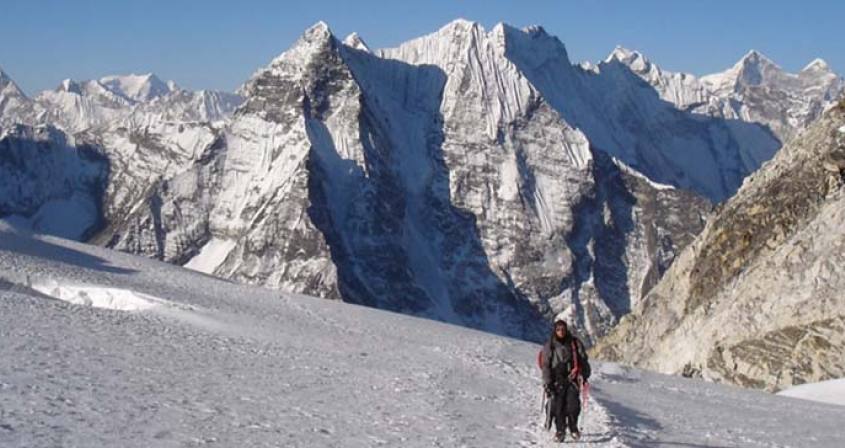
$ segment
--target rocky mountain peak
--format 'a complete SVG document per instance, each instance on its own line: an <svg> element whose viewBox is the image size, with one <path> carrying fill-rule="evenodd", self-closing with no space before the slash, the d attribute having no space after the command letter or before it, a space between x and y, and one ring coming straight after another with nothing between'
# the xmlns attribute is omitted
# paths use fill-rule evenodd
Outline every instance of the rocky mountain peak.
<svg viewBox="0 0 845 448"><path fill-rule="evenodd" d="M816 58L801 70L801 72L832 72L831 68L826 61L820 58Z"/></svg>
<svg viewBox="0 0 845 448"><path fill-rule="evenodd" d="M783 70L770 59L761 53L755 50L751 50L745 55L738 62L730 71L733 76L731 77L734 83L742 83L748 85L760 85L775 77L784 74Z"/></svg>
<svg viewBox="0 0 845 448"><path fill-rule="evenodd" d="M63 80L60 84L55 90L58 92L63 92L74 93L82 96L82 88L79 82L76 81L69 78Z"/></svg>
<svg viewBox="0 0 845 448"><path fill-rule="evenodd" d="M320 21L304 31L291 48L285 51L271 61L270 65L263 69L259 70L258 74L275 67L281 67L282 71L298 64L303 66L309 63L315 55L322 54L336 46L336 39L331 30L326 22Z"/></svg>
<svg viewBox="0 0 845 448"><path fill-rule="evenodd" d="M369 47L357 32L353 32L346 37L343 41L343 44L351 48L369 53L371 52Z"/></svg>
<svg viewBox="0 0 845 448"><path fill-rule="evenodd" d="M283 115L291 106L295 109L301 107L306 99L320 101L321 95L313 99L307 92L323 90L323 83L329 83L333 78L346 79L351 77L347 67L340 55L339 48L342 44L335 37L325 22L320 21L306 30L291 48L274 58L268 66L257 71L237 92L246 99L244 106L239 109L239 114L256 113L266 120L281 123L287 120Z"/></svg>
<svg viewBox="0 0 845 448"><path fill-rule="evenodd" d="M646 72L652 69L652 63L641 53L637 51L628 49L621 46L616 46L615 48L605 60L605 63L610 63L616 61L626 65L634 71L637 72Z"/></svg>
<svg viewBox="0 0 845 448"><path fill-rule="evenodd" d="M11 78L8 74L7 74L0 68L0 95L12 95L26 97L17 85Z"/></svg>
<svg viewBox="0 0 845 448"><path fill-rule="evenodd" d="M318 41L327 39L331 38L333 34L329 26L325 21L319 21L304 31L303 35L299 38L302 40L311 41Z"/></svg>

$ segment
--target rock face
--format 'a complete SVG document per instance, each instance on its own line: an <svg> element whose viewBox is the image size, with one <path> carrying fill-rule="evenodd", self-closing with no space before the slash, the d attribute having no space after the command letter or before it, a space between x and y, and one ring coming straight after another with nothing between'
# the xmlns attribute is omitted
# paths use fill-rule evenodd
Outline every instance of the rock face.
<svg viewBox="0 0 845 448"><path fill-rule="evenodd" d="M748 179L740 191L717 212L694 242L686 249L635 312L630 315L595 349L599 356L667 372L687 374L775 391L793 385L845 376L845 357L841 348L845 338L845 237L845 188L845 103L840 104L780 151L776 157Z"/></svg>
<svg viewBox="0 0 845 448"><path fill-rule="evenodd" d="M30 102L31 110L16 117L39 130L47 125L63 129L72 145L88 147L105 159L105 185L97 191L70 184L100 206L100 215L83 233L99 244L164 260L229 279L415 314L532 340L546 336L545 320L562 313L578 324L588 342L608 332L621 316L636 308L687 243L703 228L710 201L721 201L780 146L774 135L758 123L692 113L664 100L658 90L624 63L613 59L590 68L572 65L561 42L537 27L519 30L500 24L488 33L475 23L457 20L436 32L389 50L372 51L357 34L339 42L322 22L307 30L295 45L254 74L239 91L241 97L188 92L150 76L133 76L75 83L70 81ZM38 204L7 209L28 219L38 212Z"/></svg>
<svg viewBox="0 0 845 448"><path fill-rule="evenodd" d="M0 129L0 216L11 217L14 223L42 232L73 239L85 239L91 236L93 227L101 221L100 198L108 180L108 160L98 149L70 141L64 133L52 127L34 128L22 125L16 125L8 129Z"/></svg>

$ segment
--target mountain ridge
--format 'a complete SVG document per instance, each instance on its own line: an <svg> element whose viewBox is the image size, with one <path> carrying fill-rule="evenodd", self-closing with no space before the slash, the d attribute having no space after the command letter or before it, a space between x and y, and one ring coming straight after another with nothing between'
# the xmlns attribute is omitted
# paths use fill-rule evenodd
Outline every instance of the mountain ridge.
<svg viewBox="0 0 845 448"><path fill-rule="evenodd" d="M760 123L693 113L660 98L660 92L619 60L585 69L570 63L564 44L538 26L519 29L501 23L489 31L464 19L394 48L370 51L353 38L346 46L322 21L307 29L294 45L260 68L239 89L243 102L232 100L221 120L203 117L198 93L171 93L125 110L93 104L91 116L70 115L76 103L28 124L72 130L68 143L89 147L106 158L97 189L70 182L70 191L36 186L52 175L29 164L23 168L0 151L0 169L39 180L31 187L53 192L39 206L80 194L101 206L100 221L90 222L95 243L203 270L228 279L415 314L532 340L545 337L544 319L563 314L583 329L587 343L605 334L646 295L684 247L703 227L711 203L728 197L780 144ZM34 224L38 209L11 204L0 211ZM37 157L47 165L60 154L74 154L62 145L47 143ZM0 144L10 154L25 153L23 141L6 138ZM118 120L96 115L117 109Z"/></svg>
<svg viewBox="0 0 845 448"><path fill-rule="evenodd" d="M845 335L842 318L845 307L840 294L843 276L841 217L843 208L843 171L845 164L845 102L840 103L745 182L741 190L714 215L694 242L690 244L644 302L603 340L595 350L601 356L671 373L679 373L775 391L793 385L841 377L845 372L845 362L837 349Z"/></svg>

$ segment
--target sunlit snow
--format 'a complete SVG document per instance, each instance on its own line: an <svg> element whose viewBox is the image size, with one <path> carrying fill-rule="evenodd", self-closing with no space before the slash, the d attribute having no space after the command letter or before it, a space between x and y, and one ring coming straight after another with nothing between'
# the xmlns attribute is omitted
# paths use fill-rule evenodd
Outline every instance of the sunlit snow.
<svg viewBox="0 0 845 448"><path fill-rule="evenodd" d="M551 435L540 428L540 385L536 361L537 345L435 322L342 303L238 285L156 261L53 238L31 238L0 224L0 397L0 446L216 446L483 447L551 446ZM583 441L597 447L648 446L843 446L842 408L595 362L592 398L582 420Z"/></svg>

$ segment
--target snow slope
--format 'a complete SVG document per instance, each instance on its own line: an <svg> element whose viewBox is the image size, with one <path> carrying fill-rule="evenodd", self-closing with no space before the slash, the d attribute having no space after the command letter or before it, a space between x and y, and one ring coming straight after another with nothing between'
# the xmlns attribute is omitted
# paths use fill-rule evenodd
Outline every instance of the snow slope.
<svg viewBox="0 0 845 448"><path fill-rule="evenodd" d="M836 379L814 383L810 383L797 386L787 389L778 393L778 395L816 401L824 403L835 404L845 406L845 379Z"/></svg>
<svg viewBox="0 0 845 448"><path fill-rule="evenodd" d="M0 446L293 446L482 446L486 447L551 446L549 435L539 428L539 381L534 361L538 346L462 328L358 306L229 283L168 264L50 237L33 238L0 226L0 341ZM841 446L845 437L838 407L643 372L611 364L595 366L594 397L583 420L584 441L591 446ZM71 304L56 288L102 298L104 290L113 296L157 303L143 310L130 311L106 302Z"/></svg>

